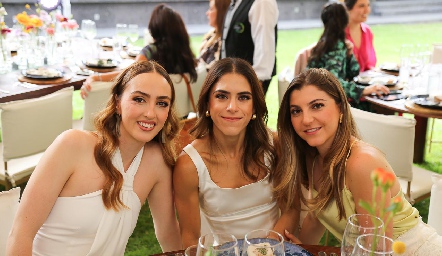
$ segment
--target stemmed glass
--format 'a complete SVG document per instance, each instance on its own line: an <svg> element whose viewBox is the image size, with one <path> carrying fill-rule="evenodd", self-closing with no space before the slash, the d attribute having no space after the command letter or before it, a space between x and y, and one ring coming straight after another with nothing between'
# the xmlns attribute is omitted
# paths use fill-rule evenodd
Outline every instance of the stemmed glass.
<svg viewBox="0 0 442 256"><path fill-rule="evenodd" d="M369 234L365 234L358 237L356 241L356 245L352 254L352 256L388 256L393 255L392 247L394 242L391 238L381 235Z"/></svg>
<svg viewBox="0 0 442 256"><path fill-rule="evenodd" d="M86 39L90 41L92 45L93 54L94 56L97 49L97 45L95 44L94 43L94 39L97 35L97 31L96 24L94 21L87 19L81 21L81 30L82 34Z"/></svg>
<svg viewBox="0 0 442 256"><path fill-rule="evenodd" d="M133 44L138 40L139 36L138 25L136 24L129 24L128 27L128 35L129 39L132 43Z"/></svg>
<svg viewBox="0 0 442 256"><path fill-rule="evenodd" d="M382 233L384 223L380 218L367 214L353 214L348 218L341 245L341 256L348 256L352 255L352 253L356 244L356 241L359 236L365 234L375 234L373 233L384 234Z"/></svg>
<svg viewBox="0 0 442 256"><path fill-rule="evenodd" d="M285 255L284 240L283 236L275 231L271 230L261 229L253 230L246 234L244 240L243 245L242 256L263 256L268 255L283 256Z"/></svg>
<svg viewBox="0 0 442 256"><path fill-rule="evenodd" d="M198 243L196 255L199 256L211 255L214 256L218 255L229 256L239 256L239 251L237 239L233 235L229 234L221 233L211 233L202 236L199 238Z"/></svg>
<svg viewBox="0 0 442 256"><path fill-rule="evenodd" d="M115 36L120 42L123 46L126 41L128 36L127 28L127 24L116 24L116 32Z"/></svg>

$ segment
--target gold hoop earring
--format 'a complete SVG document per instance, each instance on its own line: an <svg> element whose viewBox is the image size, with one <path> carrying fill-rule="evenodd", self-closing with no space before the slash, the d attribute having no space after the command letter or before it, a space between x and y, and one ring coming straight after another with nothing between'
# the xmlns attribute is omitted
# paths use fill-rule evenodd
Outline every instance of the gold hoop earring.
<svg viewBox="0 0 442 256"><path fill-rule="evenodd" d="M205 114L206 117L210 117L210 112L207 110Z"/></svg>
<svg viewBox="0 0 442 256"><path fill-rule="evenodd" d="M342 122L343 116L342 112L340 115L339 121L340 125Z"/></svg>
<svg viewBox="0 0 442 256"><path fill-rule="evenodd" d="M253 114L251 118L251 120L255 120L257 116L255 115L257 114Z"/></svg>

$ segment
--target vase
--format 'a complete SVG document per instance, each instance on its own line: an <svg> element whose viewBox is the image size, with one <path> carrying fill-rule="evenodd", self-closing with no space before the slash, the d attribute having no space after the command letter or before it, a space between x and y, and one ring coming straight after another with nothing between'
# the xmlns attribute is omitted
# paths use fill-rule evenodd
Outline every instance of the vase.
<svg viewBox="0 0 442 256"><path fill-rule="evenodd" d="M0 38L0 74L4 74L8 73L12 71L12 60L11 56L6 39L2 38Z"/></svg>
<svg viewBox="0 0 442 256"><path fill-rule="evenodd" d="M369 234L365 234L358 237L356 241L356 245L353 251L352 256L389 256L394 255L392 250L393 240L387 236L381 235Z"/></svg>

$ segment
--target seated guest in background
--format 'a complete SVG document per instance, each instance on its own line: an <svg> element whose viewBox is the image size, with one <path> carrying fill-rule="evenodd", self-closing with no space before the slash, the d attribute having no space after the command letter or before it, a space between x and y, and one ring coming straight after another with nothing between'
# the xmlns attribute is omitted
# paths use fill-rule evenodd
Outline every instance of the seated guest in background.
<svg viewBox="0 0 442 256"><path fill-rule="evenodd" d="M220 59L221 37L223 27L223 23L225 15L230 4L230 0L210 0L209 7L206 13L209 21L209 25L214 28L204 35L202 44L200 50L199 62L206 66L207 70L211 68L216 61Z"/></svg>
<svg viewBox="0 0 442 256"><path fill-rule="evenodd" d="M338 78L348 98L353 106L359 108L368 109L368 105L364 104L360 104L360 97L374 93L379 94L383 93L388 94L389 90L386 86L378 84L367 86L357 85L352 79L359 74L359 65L354 56L351 42L345 40L345 29L348 24L348 15L345 7L342 3L336 3L326 4L323 9L321 15L321 19L324 25L324 30L319 40L313 49L308 64L308 68L325 68Z"/></svg>
<svg viewBox="0 0 442 256"><path fill-rule="evenodd" d="M364 23L371 11L370 4L370 0L345 0L345 4L347 8L349 15L349 22L347 27L345 30L346 38L352 42L353 46L353 52L359 64L361 72L372 69L376 67L376 55L375 50L373 44L373 35L371 30L368 25Z"/></svg>
<svg viewBox="0 0 442 256"><path fill-rule="evenodd" d="M298 239L305 244L318 244L326 228L341 242L348 218L352 214L369 213L359 205L360 199L371 203L373 187L370 176L374 169L381 168L392 174L394 180L391 187L385 193L387 199L384 205L376 206L385 209L393 201L400 199L404 205L392 218L386 230L386 236L405 242L407 255L442 255L442 237L437 235L435 230L421 221L418 211L406 200L399 183L383 153L373 146L360 140L344 91L336 77L326 70L313 68L302 73L292 81L283 98L279 112L277 128L280 141L285 141L275 173L276 194L281 204L288 208L299 209L293 216L299 223L299 213L301 202L308 207L308 213L303 222ZM384 223L390 217L387 213L383 218ZM296 241L300 242L292 235L286 235ZM382 202L380 194L377 202Z"/></svg>
<svg viewBox="0 0 442 256"><path fill-rule="evenodd" d="M184 247L197 244L201 233L202 221L207 222L211 232L230 233L241 239L248 232L255 229L274 229L282 234L285 229L293 231L291 214L286 218L280 216L280 210L273 195L273 184L272 180L276 154L274 146L275 138L266 126L268 115L263 90L252 67L247 61L237 58L226 58L217 61L209 71L201 92L198 103L199 118L194 128L189 131L197 138L184 148L174 168L173 177L175 203L177 208Z"/></svg>
<svg viewBox="0 0 442 256"><path fill-rule="evenodd" d="M190 39L180 14L165 4L160 4L155 7L152 13L148 27L150 33L155 42L144 47L135 59L136 61L147 60L154 60L159 64L170 74L179 74L188 73L190 76L190 82L196 81L197 77L196 64L195 57L190 47ZM86 79L81 94L83 98L87 97L87 93L91 88L90 84L94 81L111 81L121 72L119 71L102 74L92 75Z"/></svg>
<svg viewBox="0 0 442 256"><path fill-rule="evenodd" d="M95 120L96 132L70 130L61 134L46 151L32 175L24 191L7 244L7 255L123 255L129 238L135 227L142 204L148 201L155 225L155 233L163 251L178 250L182 248L172 195L172 167L175 161L173 146L173 140L178 132L178 120L174 113L175 94L172 82L164 69L154 62L143 61L134 63L123 71L117 78L112 89L112 95L105 109L98 114Z"/></svg>

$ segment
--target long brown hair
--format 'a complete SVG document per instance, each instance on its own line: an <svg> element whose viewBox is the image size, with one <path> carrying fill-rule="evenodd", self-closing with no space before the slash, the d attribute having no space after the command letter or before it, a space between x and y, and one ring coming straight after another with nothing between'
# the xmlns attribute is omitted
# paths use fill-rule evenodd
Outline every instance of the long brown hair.
<svg viewBox="0 0 442 256"><path fill-rule="evenodd" d="M209 135L211 147L216 143L213 133L213 122L211 118L205 116L208 106L210 96L210 92L213 86L215 86L221 77L227 74L238 74L246 78L251 87L253 106L256 115L256 119L250 121L246 129L246 135L244 141L244 152L242 158L242 168L246 176L252 180L256 181L260 175L260 172L255 175L249 170L251 166L258 166L260 170L267 170L272 175L271 170L274 170L275 160L275 150L270 140L269 130L266 125L268 117L268 112L265 101L263 89L252 67L247 61L237 58L227 58L217 61L209 71L203 85L198 102L198 113L199 117L196 124L190 131L197 139ZM271 166L267 167L264 161L264 157L266 154L269 156L266 158L270 160Z"/></svg>
<svg viewBox="0 0 442 256"><path fill-rule="evenodd" d="M230 0L213 0L217 11L216 22L216 34L219 38L222 35L224 23L224 19L231 2Z"/></svg>
<svg viewBox="0 0 442 256"><path fill-rule="evenodd" d="M179 120L174 110L175 94L173 84L168 74L160 65L153 61L140 61L132 64L119 74L114 83L111 94L112 96L107 103L106 107L96 115L94 122L97 132L98 141L94 150L94 154L97 164L103 172L106 179L103 189L102 198L106 209L113 209L118 211L120 207L125 205L121 202L120 193L123 183L123 176L114 166L111 159L115 151L119 144L119 135L117 131L118 120L117 111L118 100L121 96L126 88L130 80L136 76L143 73L157 73L164 77L171 87L172 95L168 117L161 131L153 138L161 147L164 160L168 165L173 166L175 162L175 154L173 141L179 131Z"/></svg>
<svg viewBox="0 0 442 256"><path fill-rule="evenodd" d="M155 60L166 69L169 73L173 73L177 72L182 73L189 73L191 81L197 81L197 73L195 68L196 64L195 56L192 51L190 45L190 40L183 20L180 14L165 4L160 4L155 7L152 13L148 28L155 42L154 43L158 49L157 54L159 58Z"/></svg>
<svg viewBox="0 0 442 256"><path fill-rule="evenodd" d="M344 42L346 37L345 32L345 28L347 27L349 20L348 14L345 6L342 3L334 2L325 5L322 10L321 15L321 19L324 25L324 30L317 44L312 50L312 54L309 60L314 60L319 61L323 55L333 50L333 49L339 41Z"/></svg>
<svg viewBox="0 0 442 256"><path fill-rule="evenodd" d="M303 72L292 81L285 93L279 110L277 128L280 141L280 158L277 165L275 175L275 193L278 199L286 209L294 207L295 203L293 199L298 198L312 210L321 210L335 200L339 210L339 216L341 219L345 217L345 213L342 198L342 191L344 186L346 157L350 149L350 140L352 136L359 138L355 124L351 114L344 90L335 76L325 69L318 69L314 68ZM321 179L322 183L316 197L312 199L306 199L301 192L301 186L308 188L308 171L306 165L306 158L317 154L316 148L311 146L296 133L291 122L290 103L290 98L294 90L299 90L307 85L312 85L325 92L333 98L343 116L342 121L339 125L331 147L324 158L323 169Z"/></svg>

